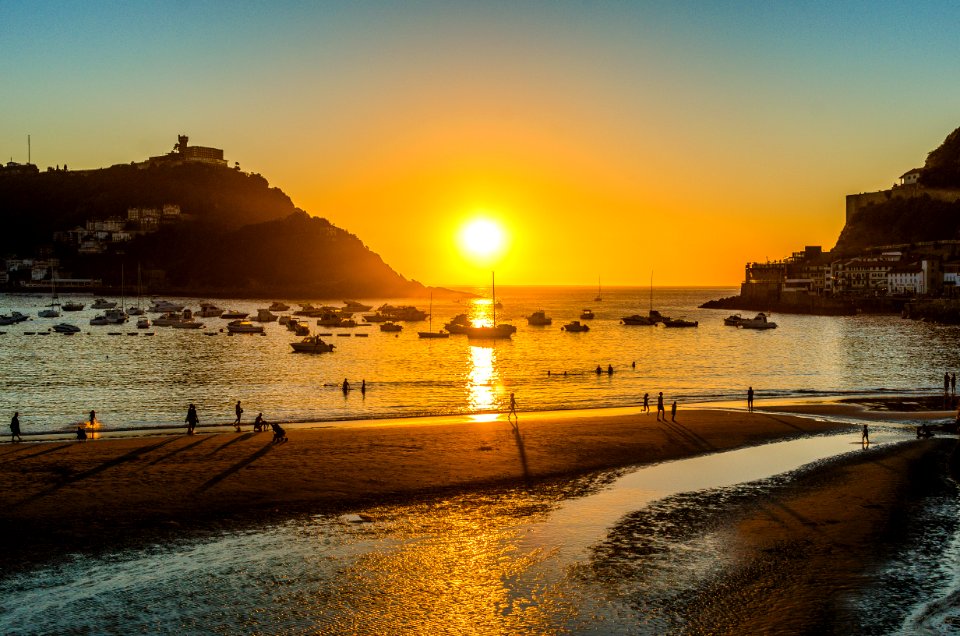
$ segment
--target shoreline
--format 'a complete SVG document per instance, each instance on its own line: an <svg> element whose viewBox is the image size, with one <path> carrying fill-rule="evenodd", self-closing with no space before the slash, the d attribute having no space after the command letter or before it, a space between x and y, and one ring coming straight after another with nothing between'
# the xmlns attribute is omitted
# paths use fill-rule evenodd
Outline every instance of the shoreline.
<svg viewBox="0 0 960 636"><path fill-rule="evenodd" d="M755 410L759 412L788 414L809 417L825 416L850 418L869 421L895 420L928 421L955 418L958 412L956 408L938 410L919 408L892 409L870 406L876 403L914 405L918 402L931 402L939 400L941 396L932 391L923 393L887 393L865 392L810 396L775 397L756 400ZM459 422L468 423L494 421L505 416L505 410L487 412L439 414L416 414L387 417L362 417L331 419L314 419L298 421L275 420L288 430L423 425L441 425ZM634 405L520 411L525 418L533 420L590 418L620 415L640 415L643 407L638 403ZM136 437L155 437L184 434L185 424L133 427L109 428L85 428L91 440L121 439ZM747 412L745 400L722 400L688 401L681 405L680 413L696 410L727 410L737 412ZM58 431L44 432L22 432L24 441L38 443L75 440L75 427ZM204 435L234 433L232 422L226 420L217 424L197 426L197 432ZM252 427L252 421L244 421L241 429L247 433Z"/></svg>

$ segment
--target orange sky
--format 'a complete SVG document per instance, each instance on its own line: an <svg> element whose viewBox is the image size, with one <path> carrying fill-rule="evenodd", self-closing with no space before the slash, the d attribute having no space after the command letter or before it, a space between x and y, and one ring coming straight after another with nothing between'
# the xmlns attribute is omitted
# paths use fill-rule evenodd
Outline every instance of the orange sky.
<svg viewBox="0 0 960 636"><path fill-rule="evenodd" d="M266 5L96 6L0 4L0 91L5 96L0 128L0 159L25 161L25 135L32 134L34 163L90 169L168 152L180 132L195 144L219 147L245 170L261 173L300 207L354 233L403 275L431 285L483 284L494 267L502 284L566 284L645 285L653 269L656 285L729 285L741 282L745 261L781 258L810 244L832 247L843 224L844 194L888 187L955 128L959 90L950 17L958 9L856 2L795 7L784 4L557 3L547 5L411 2L400 5L288 3ZM509 236L508 248L497 262L468 261L457 247L456 232L479 211L501 220Z"/></svg>

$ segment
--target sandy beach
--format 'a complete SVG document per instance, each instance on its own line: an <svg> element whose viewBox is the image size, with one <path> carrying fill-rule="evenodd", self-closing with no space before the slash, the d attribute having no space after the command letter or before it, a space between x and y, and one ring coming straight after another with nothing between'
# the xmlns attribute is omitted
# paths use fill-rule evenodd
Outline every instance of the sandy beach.
<svg viewBox="0 0 960 636"><path fill-rule="evenodd" d="M367 505L499 485L536 484L559 477L679 458L829 431L849 430L853 441L859 441L858 429L847 424L775 413L701 409L681 411L676 422L657 422L655 415L592 413L522 416L517 430L502 418L489 422L412 420L403 425L290 429L288 443L272 444L272 434L252 432L141 437L74 442L7 444L0 447L0 475L7 486L0 495L0 528L19 550L4 553L4 567L25 566L53 558L67 550L101 550L125 542L170 538L205 529L278 520L300 512L340 512ZM934 455L944 458L955 444L955 438L935 438L856 456L809 474L776 500L734 519L743 565L741 577L719 582L723 598L736 598L739 610L761 602L775 604L778 620L808 626L823 618L829 595L856 585L858 575L884 554L877 549L916 482L917 468ZM724 633L764 632L767 613L725 612L722 603L712 602L696 613L704 625L722 625ZM786 582L777 577L781 565L800 573ZM822 406L807 411L824 414Z"/></svg>

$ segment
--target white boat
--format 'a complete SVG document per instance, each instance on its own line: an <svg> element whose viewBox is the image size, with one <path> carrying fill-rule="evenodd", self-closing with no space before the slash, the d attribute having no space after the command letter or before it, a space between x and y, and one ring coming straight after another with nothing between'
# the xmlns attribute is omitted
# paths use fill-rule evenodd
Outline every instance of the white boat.
<svg viewBox="0 0 960 636"><path fill-rule="evenodd" d="M290 343L295 352L306 353L323 353L330 352L334 349L334 345L326 343L322 340L320 336L309 336L298 342Z"/></svg>
<svg viewBox="0 0 960 636"><path fill-rule="evenodd" d="M170 302L165 300L154 300L151 306L147 308L147 312L154 313L162 313L179 312L184 309L184 305Z"/></svg>
<svg viewBox="0 0 960 636"><path fill-rule="evenodd" d="M117 307L117 302L113 301L108 301L103 298L98 298L91 304L91 308L96 309L111 309Z"/></svg>
<svg viewBox="0 0 960 636"><path fill-rule="evenodd" d="M238 310L227 310L220 315L220 318L224 319L233 320L241 320L246 319L249 314L246 312L242 312Z"/></svg>
<svg viewBox="0 0 960 636"><path fill-rule="evenodd" d="M221 317L224 312L224 310L212 303L205 302L200 304L200 309L199 316L206 318L213 317L217 318Z"/></svg>
<svg viewBox="0 0 960 636"><path fill-rule="evenodd" d="M497 325L496 320L496 312L497 304L495 294L495 278L492 273L492 304L493 324L489 326L471 326L464 329L464 333L467 335L468 339L509 339L516 331L516 327L508 324L503 324Z"/></svg>
<svg viewBox="0 0 960 636"><path fill-rule="evenodd" d="M777 323L768 320L767 315L761 312L756 315L754 319L742 319L739 323L738 327L745 329L751 329L760 330L773 329L777 328Z"/></svg>
<svg viewBox="0 0 960 636"><path fill-rule="evenodd" d="M345 306L340 310L344 313L355 313L369 311L372 309L372 306L363 304L356 301L350 300L344 300Z"/></svg>
<svg viewBox="0 0 960 636"><path fill-rule="evenodd" d="M52 329L58 333L71 334L80 332L82 330L80 328L74 325L66 323L59 323L61 324L54 325Z"/></svg>
<svg viewBox="0 0 960 636"><path fill-rule="evenodd" d="M61 308L64 311L80 311L84 309L85 305L82 303L75 301L68 301L62 305Z"/></svg>
<svg viewBox="0 0 960 636"><path fill-rule="evenodd" d="M228 333L255 333L264 334L264 328L262 325L258 325L246 320L235 320L227 324Z"/></svg>
<svg viewBox="0 0 960 636"><path fill-rule="evenodd" d="M539 310L534 312L529 316L527 317L528 325L535 326L547 326L552 324L552 318L546 316L545 311Z"/></svg>
<svg viewBox="0 0 960 636"><path fill-rule="evenodd" d="M153 326L172 326L184 320L182 314L179 312L167 312L153 319Z"/></svg>
<svg viewBox="0 0 960 636"><path fill-rule="evenodd" d="M108 309L102 314L96 316L90 320L90 324L96 326L122 324L128 321L128 315L122 310L118 309Z"/></svg>
<svg viewBox="0 0 960 636"><path fill-rule="evenodd" d="M561 330L569 332L585 332L589 331L589 325L583 324L578 320L574 320L560 328Z"/></svg>

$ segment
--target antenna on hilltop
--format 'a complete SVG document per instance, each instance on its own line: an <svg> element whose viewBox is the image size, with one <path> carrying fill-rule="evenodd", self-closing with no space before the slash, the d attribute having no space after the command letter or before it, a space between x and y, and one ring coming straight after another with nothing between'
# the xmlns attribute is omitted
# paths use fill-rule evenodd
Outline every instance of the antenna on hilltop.
<svg viewBox="0 0 960 636"><path fill-rule="evenodd" d="M28 136L28 165L32 164L31 158L32 160L31 151L31 139L29 133Z"/></svg>

